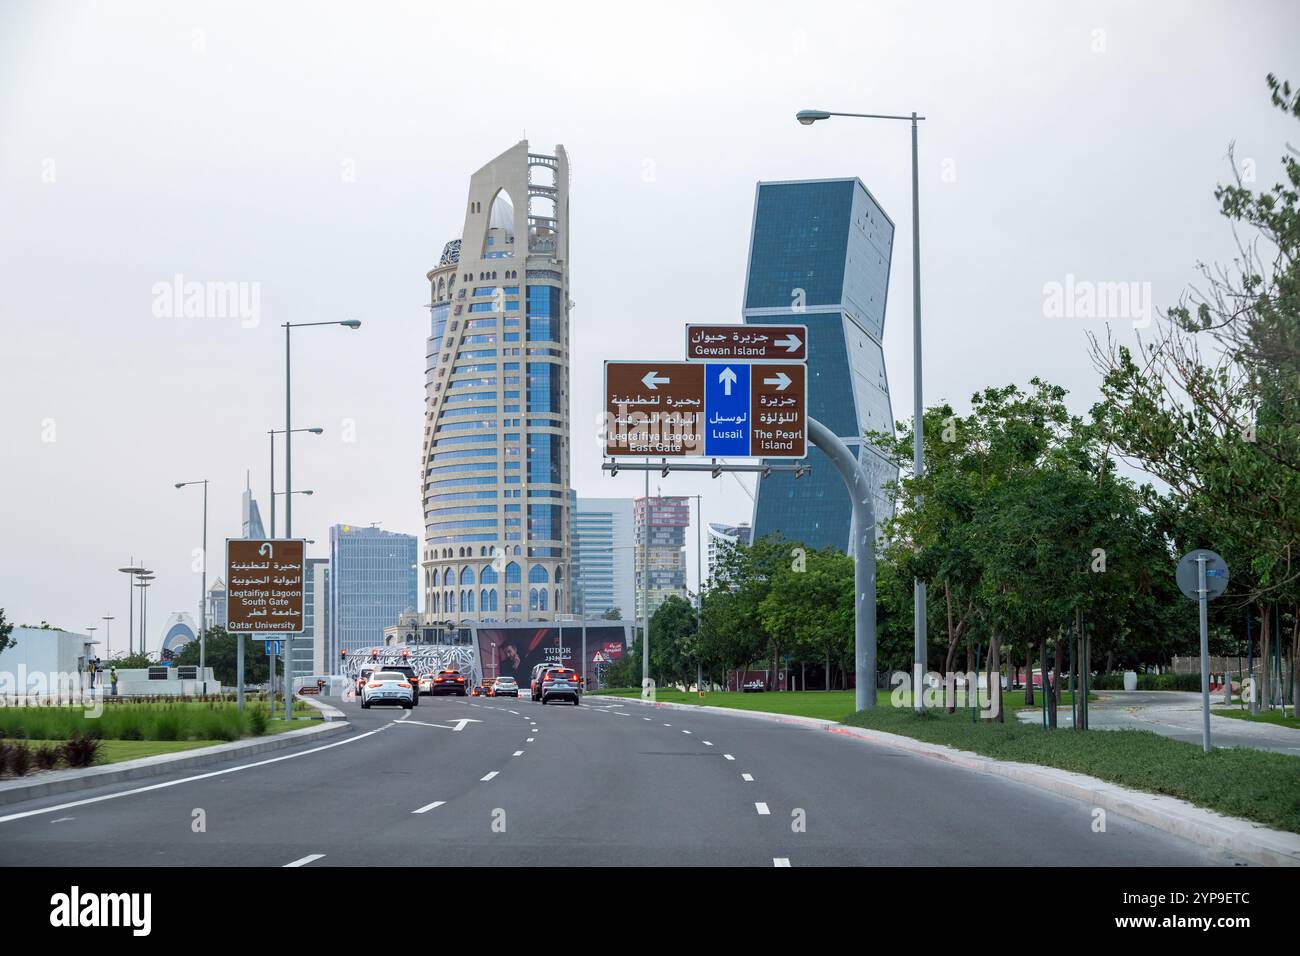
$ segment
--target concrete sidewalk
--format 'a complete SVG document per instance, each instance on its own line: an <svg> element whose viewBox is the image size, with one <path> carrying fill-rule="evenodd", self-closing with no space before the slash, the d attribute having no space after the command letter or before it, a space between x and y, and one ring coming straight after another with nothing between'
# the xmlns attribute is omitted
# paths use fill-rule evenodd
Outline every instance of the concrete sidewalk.
<svg viewBox="0 0 1300 956"><path fill-rule="evenodd" d="M1089 729L1097 730L1134 729L1151 731L1170 738L1198 745L1202 743L1201 697L1199 693L1170 691L1095 691L1099 699L1089 703ZM1246 721L1211 715L1211 741L1213 746L1257 749L1300 756L1300 730L1264 723ZM1061 706L1058 710L1058 727L1073 727L1071 707ZM1041 723L1041 709L1017 712L1019 719L1026 723ZM1216 702L1216 695L1211 694L1211 709L1221 709L1225 705ZM1022 695L1023 691L1011 691L1012 695Z"/></svg>

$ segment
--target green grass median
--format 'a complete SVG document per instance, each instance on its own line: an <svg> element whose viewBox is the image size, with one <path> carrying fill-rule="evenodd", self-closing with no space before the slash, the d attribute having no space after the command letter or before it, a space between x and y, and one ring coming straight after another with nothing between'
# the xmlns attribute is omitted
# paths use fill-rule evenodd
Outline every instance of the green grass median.
<svg viewBox="0 0 1300 956"><path fill-rule="evenodd" d="M1290 711L1285 718L1280 710L1262 711L1258 714L1252 714L1248 711L1229 708L1221 708L1211 710L1213 715L1256 723L1260 723L1286 727L1294 729L1300 729L1300 720Z"/></svg>
<svg viewBox="0 0 1300 956"><path fill-rule="evenodd" d="M101 712L77 706L0 707L0 739L63 740L78 736L86 736L103 740L140 741L196 741L213 742L230 741L291 728L298 720L287 726L282 718L282 704L269 713L265 702L250 702L241 713L235 703L226 701L135 702L128 700L105 701ZM319 717L319 711L300 701L294 701L294 717Z"/></svg>
<svg viewBox="0 0 1300 956"><path fill-rule="evenodd" d="M968 714L929 711L920 716L909 710L886 706L851 715L845 724L888 732L1008 761L1017 761L1082 773L1134 789L1173 796L1210 810L1263 823L1270 827L1300 833L1300 757L1242 748L1219 748L1206 755L1199 746L1139 730L1074 731L1063 728L1052 730L1010 719L1001 725L985 719L973 724Z"/></svg>

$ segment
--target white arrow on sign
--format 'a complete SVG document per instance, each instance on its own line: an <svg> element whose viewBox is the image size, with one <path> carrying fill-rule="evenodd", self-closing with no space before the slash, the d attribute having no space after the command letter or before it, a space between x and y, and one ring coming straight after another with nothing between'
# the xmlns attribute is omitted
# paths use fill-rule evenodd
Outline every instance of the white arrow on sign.
<svg viewBox="0 0 1300 956"><path fill-rule="evenodd" d="M657 370L648 372L641 380L650 390L657 390L658 384L669 384L671 380L667 377L659 376Z"/></svg>
<svg viewBox="0 0 1300 956"><path fill-rule="evenodd" d="M793 334L789 334L784 338L776 341L774 345L784 345L788 352L795 352L801 347L802 343L800 339Z"/></svg>
<svg viewBox="0 0 1300 956"><path fill-rule="evenodd" d="M791 384L792 380L783 372L778 372L775 377L764 379L764 384L777 386L777 391L783 391Z"/></svg>
<svg viewBox="0 0 1300 956"><path fill-rule="evenodd" d="M719 380L724 386L724 394L729 397L732 392L732 386L737 380L737 374L729 367L725 367L719 375Z"/></svg>

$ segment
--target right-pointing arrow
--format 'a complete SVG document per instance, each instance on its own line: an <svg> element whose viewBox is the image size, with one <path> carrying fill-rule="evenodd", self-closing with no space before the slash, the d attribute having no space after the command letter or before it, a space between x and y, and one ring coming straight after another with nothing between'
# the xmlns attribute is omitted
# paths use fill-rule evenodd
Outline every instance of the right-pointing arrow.
<svg viewBox="0 0 1300 956"><path fill-rule="evenodd" d="M784 338L777 341L773 344L785 346L787 352L795 352L802 346L802 342L798 337L793 334L789 334Z"/></svg>
<svg viewBox="0 0 1300 956"><path fill-rule="evenodd" d="M651 390L657 390L657 386L661 384L670 384L671 378L664 376L659 376L658 371L654 370L647 373L641 380L646 387Z"/></svg>
<svg viewBox="0 0 1300 956"><path fill-rule="evenodd" d="M792 380L783 372L778 372L775 377L767 378L764 379L764 384L769 385L775 385L778 391L783 391L791 384Z"/></svg>

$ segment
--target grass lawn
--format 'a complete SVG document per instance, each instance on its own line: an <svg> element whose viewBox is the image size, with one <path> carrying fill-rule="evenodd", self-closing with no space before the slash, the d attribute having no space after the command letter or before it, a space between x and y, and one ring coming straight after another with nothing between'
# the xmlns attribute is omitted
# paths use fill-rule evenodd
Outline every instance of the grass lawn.
<svg viewBox="0 0 1300 956"><path fill-rule="evenodd" d="M146 741L124 740L104 740L100 742L102 756L96 765L112 763L155 755L190 750L213 745L224 741ZM63 741L29 740L25 742L30 748L35 749L45 744L62 745Z"/></svg>
<svg viewBox="0 0 1300 956"><path fill-rule="evenodd" d="M0 737L15 739L64 740L80 735L119 741L199 742L230 741L286 729L281 707L268 714L265 703L249 702L241 714L234 703L218 701L146 702L124 700L105 702L100 713L78 706L0 707ZM319 717L319 711L300 701L295 701L295 715Z"/></svg>
<svg viewBox="0 0 1300 956"><path fill-rule="evenodd" d="M933 711L920 716L907 709L883 707L849 716L847 724L894 733L1003 760L1024 762L1078 772L1135 789L1174 796L1209 809L1263 823L1269 827L1300 833L1300 757L1240 748L1222 748L1205 755L1198 745L1172 740L1147 731L1123 730L1079 733L1066 729L1050 730L1012 720L1000 725L984 719L974 724L965 713L950 715Z"/></svg>
<svg viewBox="0 0 1300 956"><path fill-rule="evenodd" d="M702 699L697 693L668 688L657 688L656 699L664 702L723 707L842 721L855 711L855 691L850 690L744 693L725 691L707 693ZM1003 692L1003 704L1010 710L1026 709L1022 690ZM605 695L640 698L640 688L621 688L595 692ZM882 688L878 693L878 700L883 707L893 700L892 692ZM1062 694L1061 708L1069 709L1073 697L1067 692ZM903 707L910 708L910 694L899 694ZM1041 706L1041 696L1036 690L1034 711ZM969 707L959 706L958 710L969 718ZM1091 693L1088 700L1095 701L1098 697Z"/></svg>
<svg viewBox="0 0 1300 956"><path fill-rule="evenodd" d="M1295 716L1293 711L1289 709L1286 718L1282 716L1281 710L1262 711L1256 715L1252 714L1247 710L1221 708L1211 710L1214 715L1253 722L1271 724L1300 730L1300 719Z"/></svg>

